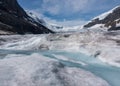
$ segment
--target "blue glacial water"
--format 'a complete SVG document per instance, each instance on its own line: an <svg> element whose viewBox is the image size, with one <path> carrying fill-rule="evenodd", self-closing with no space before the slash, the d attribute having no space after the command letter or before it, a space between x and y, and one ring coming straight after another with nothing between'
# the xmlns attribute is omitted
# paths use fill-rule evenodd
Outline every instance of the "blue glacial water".
<svg viewBox="0 0 120 86"><path fill-rule="evenodd" d="M52 59L56 59L58 60L65 65L70 67L74 67L81 68L83 69L91 72L97 76L100 77L105 80L112 86L120 86L120 68L118 67L114 67L109 65L102 62L98 59L93 57L90 57L81 53L77 52L72 52L60 51L56 50L50 51L38 51L40 50L34 51L18 50L2 50L1 48L0 53L0 59L3 59L6 55L11 54L20 54L31 55L33 53L38 53L46 57L48 57ZM63 56L68 58L74 60L74 62L72 62L68 60L64 60L59 58L59 60L57 56ZM82 65L78 63L75 63L75 61L79 61L84 63L87 65Z"/></svg>

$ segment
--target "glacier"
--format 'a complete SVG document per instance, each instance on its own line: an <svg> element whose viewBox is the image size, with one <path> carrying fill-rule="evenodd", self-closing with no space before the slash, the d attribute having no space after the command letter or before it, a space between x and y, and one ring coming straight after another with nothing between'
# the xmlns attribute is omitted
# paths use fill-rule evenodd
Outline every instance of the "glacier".
<svg viewBox="0 0 120 86"><path fill-rule="evenodd" d="M0 60L0 86L80 86L78 85L85 86L109 86L109 84L104 80L94 75L88 71L83 70L79 68L65 66L64 64L54 59L51 59L47 57L42 56L41 54L36 53L29 55L18 54L13 54L5 56L4 58Z"/></svg>
<svg viewBox="0 0 120 86"><path fill-rule="evenodd" d="M107 32L97 32L85 31L87 32L71 33L44 34L38 35L29 35L31 34L23 35L8 35L0 36L0 68L0 86L120 86L120 77L119 73L120 73L119 53L120 49L119 44L120 43L116 41L120 38L119 32L110 32L114 35L112 35Z"/></svg>
<svg viewBox="0 0 120 86"><path fill-rule="evenodd" d="M25 36L18 35L6 36L2 36L0 37L1 41L1 44L0 49L5 49L28 50L64 50L69 51L80 52L86 54L86 55L95 57L99 59L108 64L115 66L120 67L120 62L119 64L120 58L119 50L120 51L119 41L120 36L119 31L115 32L98 32L92 31L94 32L88 31L86 32L71 33L65 34L58 34L34 35L23 35ZM115 33L117 35L114 35ZM112 33L113 35L111 35Z"/></svg>

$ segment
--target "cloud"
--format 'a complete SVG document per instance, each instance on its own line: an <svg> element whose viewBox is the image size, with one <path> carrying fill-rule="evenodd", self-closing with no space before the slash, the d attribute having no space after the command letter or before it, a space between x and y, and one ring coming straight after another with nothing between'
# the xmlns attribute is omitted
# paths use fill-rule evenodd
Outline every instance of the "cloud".
<svg viewBox="0 0 120 86"><path fill-rule="evenodd" d="M29 0L17 0L24 4L23 5L24 8L24 5L25 4L26 4L25 7L26 8L33 11L35 15L36 15L48 22L59 24L64 26L68 25L66 26L73 25L79 25L84 24L87 20L91 19L96 16L111 9L115 6L120 3L120 0L100 0L98 4L98 1L96 0L33 0L33 1L31 0L30 3ZM29 6L28 2L31 4ZM63 21L64 20L66 21Z"/></svg>
<svg viewBox="0 0 120 86"><path fill-rule="evenodd" d="M80 20L69 20L59 21L46 17L44 18L46 22L48 22L50 24L54 24L62 26L67 26L65 27L72 26L80 26L86 23L87 21L79 19Z"/></svg>
<svg viewBox="0 0 120 86"><path fill-rule="evenodd" d="M43 0L42 7L43 11L48 13L52 15L65 14L63 15L67 14L65 15L72 13L70 14L76 13L82 11L83 11L87 8L85 7L88 6L89 2L89 0Z"/></svg>
<svg viewBox="0 0 120 86"><path fill-rule="evenodd" d="M28 9L35 9L39 10L42 14L51 18L58 19L58 20L69 19L69 20L72 19L78 18L89 19L100 14L109 10L118 5L119 5L120 1L120 0L98 0L100 1L96 0L18 0L21 4L24 7ZM28 3L29 1L29 5Z"/></svg>
<svg viewBox="0 0 120 86"><path fill-rule="evenodd" d="M88 21L80 19L74 20L65 20L64 18L64 21L59 21L45 16L38 10L40 9L36 9L34 10L26 10L30 12L31 12L36 16L41 19L42 19L46 22L50 24L53 24L61 26L78 26L79 25L80 26L86 23Z"/></svg>

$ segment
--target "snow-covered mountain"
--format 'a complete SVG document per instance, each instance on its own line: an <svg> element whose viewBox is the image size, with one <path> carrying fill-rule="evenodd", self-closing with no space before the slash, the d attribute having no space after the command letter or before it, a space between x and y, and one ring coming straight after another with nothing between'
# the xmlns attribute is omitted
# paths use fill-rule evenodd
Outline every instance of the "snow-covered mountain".
<svg viewBox="0 0 120 86"><path fill-rule="evenodd" d="M41 19L32 12L28 11L26 11L27 15L31 18L29 18L30 21L39 23L43 25L47 24L46 23L43 19Z"/></svg>
<svg viewBox="0 0 120 86"><path fill-rule="evenodd" d="M64 26L56 24L49 22L48 23L45 19L44 21L44 18L39 18L39 16L35 15L35 13L30 11L26 11L26 12L30 18L28 19L33 22L37 22L45 26L51 30L55 32L62 33L67 32L71 32L69 33L74 32L80 32L82 28L83 27L79 25L77 26Z"/></svg>
<svg viewBox="0 0 120 86"><path fill-rule="evenodd" d="M0 0L0 34L21 34L30 33L37 34L46 33L50 33L54 32L50 30L46 27L40 23L38 22L44 22L40 20L35 21L30 17L32 16L28 16L28 15L24 10L18 3L17 0Z"/></svg>
<svg viewBox="0 0 120 86"><path fill-rule="evenodd" d="M65 27L61 30L59 31L62 32L71 32L69 33L77 32L81 32L82 30L82 26L81 26L77 25L79 26L74 26L68 27L70 26L66 27Z"/></svg>
<svg viewBox="0 0 120 86"><path fill-rule="evenodd" d="M120 30L120 6L118 6L114 8L113 9L98 16L94 18L89 22L85 25L84 24L84 28L90 28L96 30L96 29L108 31L116 30Z"/></svg>
<svg viewBox="0 0 120 86"><path fill-rule="evenodd" d="M63 29L63 27L55 24L51 24L51 23L45 21L44 19L40 18L38 17L40 16L35 15L34 12L28 11L26 11L26 12L30 18L29 19L30 21L39 23L40 24L41 24L46 27L53 31L58 32L60 32L58 31Z"/></svg>

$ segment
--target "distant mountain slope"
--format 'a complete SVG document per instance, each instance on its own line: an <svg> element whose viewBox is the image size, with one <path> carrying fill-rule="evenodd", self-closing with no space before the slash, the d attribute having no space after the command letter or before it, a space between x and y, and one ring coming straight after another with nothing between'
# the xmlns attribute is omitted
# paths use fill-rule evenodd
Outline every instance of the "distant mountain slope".
<svg viewBox="0 0 120 86"><path fill-rule="evenodd" d="M35 12L26 11L26 12L30 18L30 19L32 22L36 22L43 25L44 26L45 26L51 30L55 32L59 32L59 30L63 29L63 27L59 25L55 24L50 24L52 23L47 22L43 19L38 17L38 16L33 13Z"/></svg>
<svg viewBox="0 0 120 86"><path fill-rule="evenodd" d="M107 12L102 14L102 15L96 17L91 21L85 25L84 24L84 28L91 28L97 26L99 26L101 28L107 28L108 31L115 30L120 30L120 6L118 6L116 7L111 10Z"/></svg>
<svg viewBox="0 0 120 86"><path fill-rule="evenodd" d="M36 34L49 33L53 33L53 31L49 30L49 29L40 23L35 21L32 17L28 16L28 14L26 14L26 13L20 6L17 1L18 0L0 0L0 34L20 34L31 33Z"/></svg>

